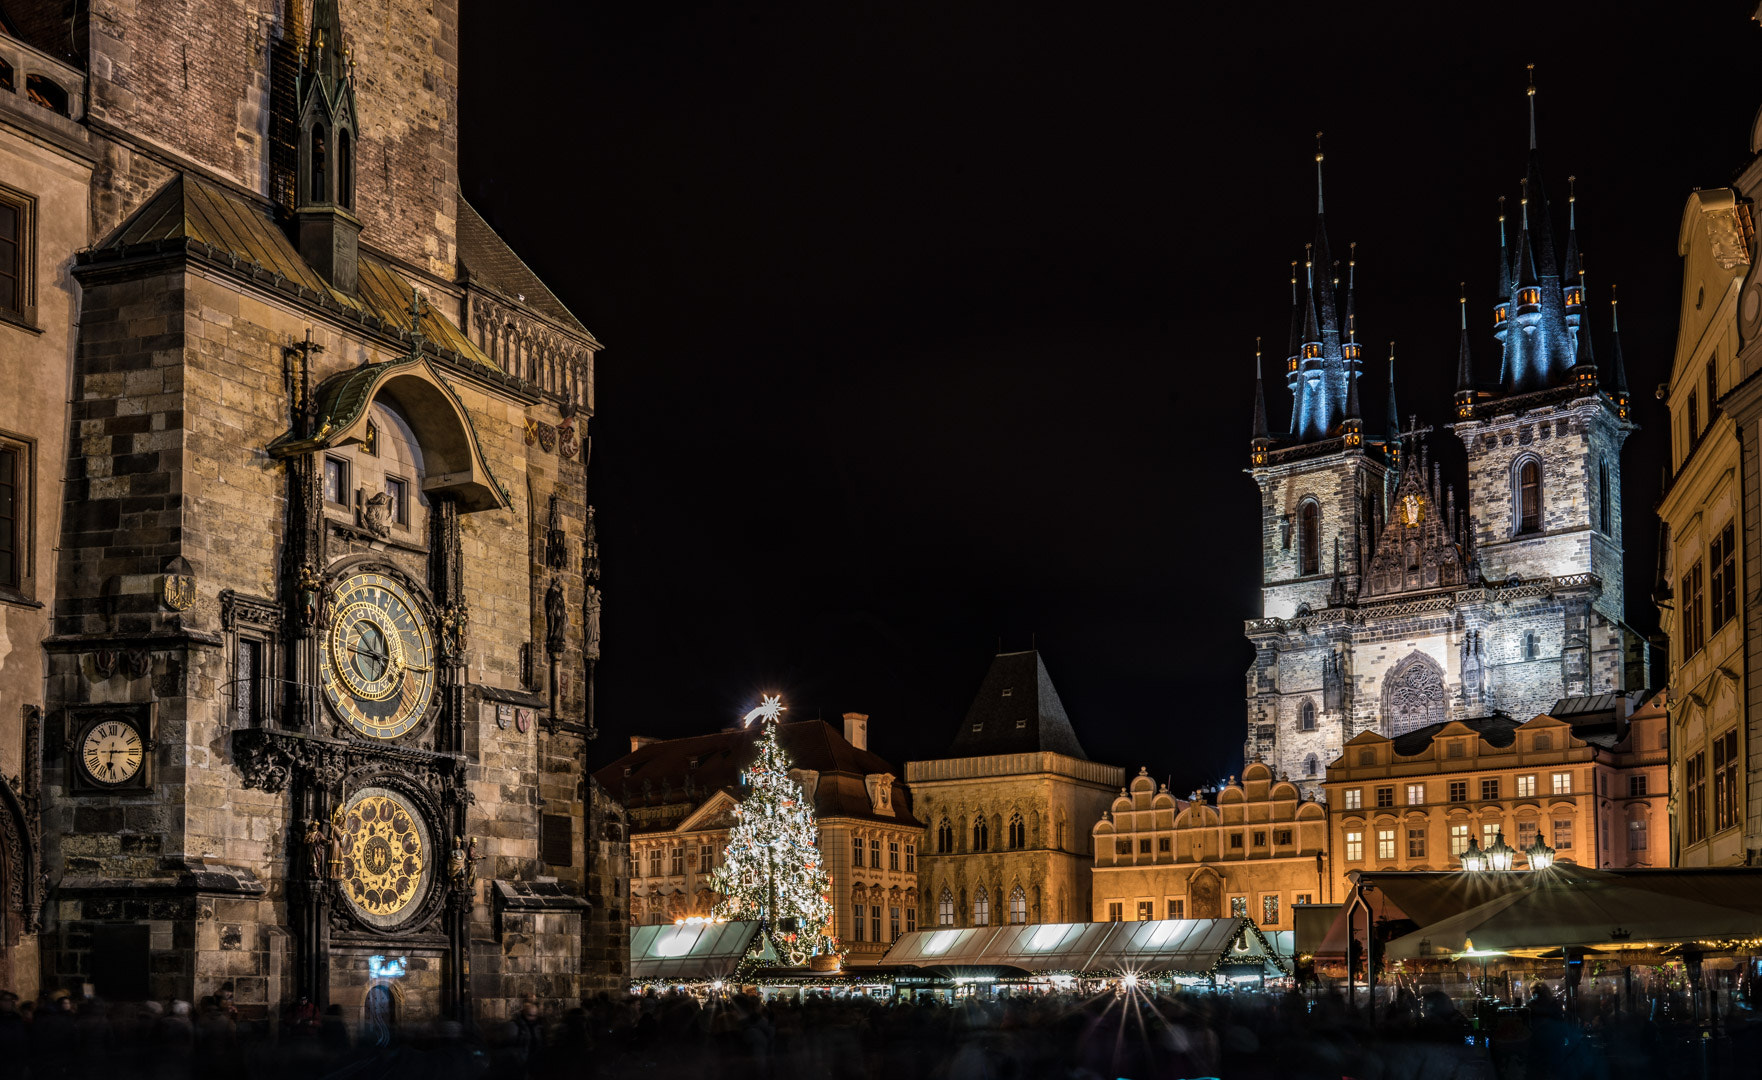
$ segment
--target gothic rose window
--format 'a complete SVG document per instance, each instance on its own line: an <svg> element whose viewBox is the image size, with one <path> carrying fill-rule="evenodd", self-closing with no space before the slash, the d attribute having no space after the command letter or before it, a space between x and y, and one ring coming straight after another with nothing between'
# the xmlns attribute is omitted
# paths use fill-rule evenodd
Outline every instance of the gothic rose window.
<svg viewBox="0 0 1762 1080"><path fill-rule="evenodd" d="M1391 737L1445 720L1445 694L1441 671L1436 662L1424 654L1415 652L1399 662L1385 678L1383 684L1383 705L1385 734Z"/></svg>

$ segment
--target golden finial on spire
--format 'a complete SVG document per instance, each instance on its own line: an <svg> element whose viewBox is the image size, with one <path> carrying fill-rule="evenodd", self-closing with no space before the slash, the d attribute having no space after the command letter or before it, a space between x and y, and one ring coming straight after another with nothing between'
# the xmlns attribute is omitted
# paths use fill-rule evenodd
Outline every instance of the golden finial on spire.
<svg viewBox="0 0 1762 1080"><path fill-rule="evenodd" d="M1316 141L1317 145L1315 157L1315 161L1319 164L1324 160L1324 155L1322 149L1322 144L1323 132L1318 130L1316 133Z"/></svg>
<svg viewBox="0 0 1762 1080"><path fill-rule="evenodd" d="M1567 179L1569 184L1569 202L1575 201L1576 197L1575 187L1576 181L1576 176L1570 174Z"/></svg>
<svg viewBox="0 0 1762 1080"><path fill-rule="evenodd" d="M1499 212L1498 218L1501 223L1505 221L1505 204L1507 200L1507 196L1502 195L1498 196Z"/></svg>
<svg viewBox="0 0 1762 1080"><path fill-rule="evenodd" d="M1262 338L1259 336L1256 337L1256 350L1257 372L1258 374L1262 351L1261 346L1262 342Z"/></svg>
<svg viewBox="0 0 1762 1080"><path fill-rule="evenodd" d="M1528 73L1528 86L1526 92L1528 96L1534 96L1536 92L1536 87L1534 81L1534 75L1535 63L1530 63L1526 65Z"/></svg>

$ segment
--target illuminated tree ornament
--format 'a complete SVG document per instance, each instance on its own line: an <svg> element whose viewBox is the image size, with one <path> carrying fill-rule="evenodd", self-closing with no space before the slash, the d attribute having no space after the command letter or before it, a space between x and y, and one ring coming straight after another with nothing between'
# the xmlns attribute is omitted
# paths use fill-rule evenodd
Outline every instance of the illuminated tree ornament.
<svg viewBox="0 0 1762 1080"><path fill-rule="evenodd" d="M791 762L777 740L778 715L785 710L778 695L770 695L744 717L743 724L758 720L763 724L755 761L741 774L748 793L734 808L734 821L721 864L712 871L709 884L720 896L713 915L727 919L758 919L762 924L761 937L768 940L782 965L801 966L811 955L841 952L832 932L831 882L817 844L818 830L812 803L789 773Z"/></svg>

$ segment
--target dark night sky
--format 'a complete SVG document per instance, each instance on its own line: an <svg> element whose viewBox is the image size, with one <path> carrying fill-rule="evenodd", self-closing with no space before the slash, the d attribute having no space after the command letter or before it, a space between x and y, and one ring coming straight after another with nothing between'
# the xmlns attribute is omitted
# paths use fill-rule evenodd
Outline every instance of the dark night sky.
<svg viewBox="0 0 1762 1080"><path fill-rule="evenodd" d="M1626 355L1641 424L1624 457L1630 620L1649 633L1664 415L1649 390L1667 375L1680 298L1675 236L1689 190L1725 184L1746 160L1749 126L1762 97L1762 34L1740 0L1703 4L1692 21L1680 5L1384 5L915 3L576 4L505 0L466 5L462 102L463 191L602 341L593 468L608 594L596 757L616 757L631 732L673 736L723 727L762 690L781 690L797 717L869 711L873 747L895 762L943 753L996 647L1038 644L1091 757L1173 777L1177 791L1240 767L1247 618L1257 616L1257 490L1245 474L1254 338L1263 334L1276 372L1289 326L1288 264L1313 234L1313 132L1325 129L1329 232L1337 257L1359 241L1359 326L1375 371L1395 339L1402 411L1445 422L1457 348L1457 282L1467 278L1477 360L1489 380L1497 370L1490 325L1498 195L1516 196L1526 152L1524 64L1535 62L1547 194L1564 222L1567 174L1578 175L1581 235L1605 361L1609 283L1620 283ZM1268 397L1276 426L1289 415L1280 383ZM1365 407L1382 416L1380 378Z"/></svg>

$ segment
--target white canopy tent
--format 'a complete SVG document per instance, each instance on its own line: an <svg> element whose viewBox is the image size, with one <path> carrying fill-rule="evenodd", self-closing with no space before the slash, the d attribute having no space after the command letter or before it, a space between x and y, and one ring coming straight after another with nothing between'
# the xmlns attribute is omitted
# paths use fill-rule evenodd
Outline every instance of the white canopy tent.
<svg viewBox="0 0 1762 1080"><path fill-rule="evenodd" d="M756 921L718 921L696 919L669 925L646 925L632 928L630 942L630 978L636 982L702 982L729 977L753 943L761 925Z"/></svg>
<svg viewBox="0 0 1762 1080"><path fill-rule="evenodd" d="M1269 966L1274 974L1290 972L1290 960L1248 919L1234 918L1132 922L1054 923L914 931L901 937L881 960L883 968L909 967L948 976L1071 973L1177 972L1207 976L1225 962Z"/></svg>

